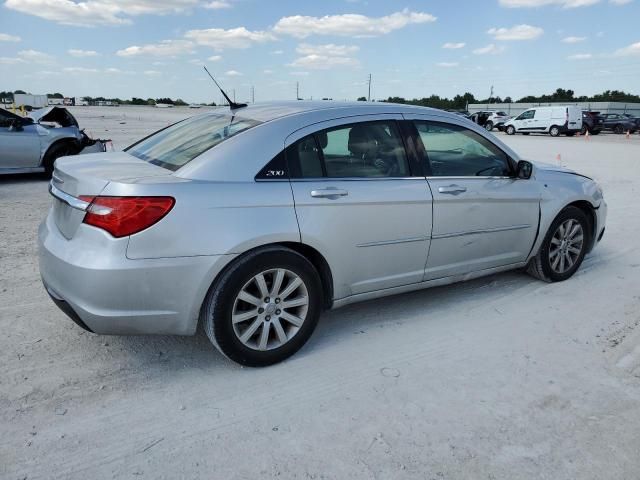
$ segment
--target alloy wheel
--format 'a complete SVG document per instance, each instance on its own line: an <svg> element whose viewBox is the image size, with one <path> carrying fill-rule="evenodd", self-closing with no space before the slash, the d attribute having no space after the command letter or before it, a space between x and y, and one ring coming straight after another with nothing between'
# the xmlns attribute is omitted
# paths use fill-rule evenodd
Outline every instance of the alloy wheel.
<svg viewBox="0 0 640 480"><path fill-rule="evenodd" d="M571 269L575 264L579 258L584 247L584 232L581 224L576 219L567 219L558 226L551 239L549 247L549 262L552 270L559 274L563 274Z"/></svg>
<svg viewBox="0 0 640 480"><path fill-rule="evenodd" d="M309 293L303 280L295 273L287 269L277 268L264 271L251 278L240 290L235 299L232 312L232 321L234 333L243 345L254 350L264 351L279 348L291 340L298 332L306 319L309 306Z"/></svg>

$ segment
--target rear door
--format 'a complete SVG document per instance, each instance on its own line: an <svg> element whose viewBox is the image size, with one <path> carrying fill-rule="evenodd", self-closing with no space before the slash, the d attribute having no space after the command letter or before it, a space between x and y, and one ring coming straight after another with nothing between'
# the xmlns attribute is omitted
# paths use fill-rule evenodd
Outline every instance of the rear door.
<svg viewBox="0 0 640 480"><path fill-rule="evenodd" d="M485 137L461 125L417 118L414 122L424 147L428 181L433 195L433 227L431 244L425 275L426 280L479 271L518 263L526 260L535 239L539 220L539 205L541 193L536 181L513 178L514 166L507 154Z"/></svg>
<svg viewBox="0 0 640 480"><path fill-rule="evenodd" d="M419 282L422 280L429 247L432 218L432 199L426 179L410 165L400 131L400 115L357 116L318 124L298 131L287 139L286 155L302 242L312 246L324 254L332 270L334 279L334 298L339 299L347 296Z"/></svg>
<svg viewBox="0 0 640 480"><path fill-rule="evenodd" d="M13 120L22 120L18 117L10 114L4 111L0 111L0 168L20 168L37 167L40 163L40 138L37 132L37 126L34 124L24 124L21 129L16 129L11 127Z"/></svg>

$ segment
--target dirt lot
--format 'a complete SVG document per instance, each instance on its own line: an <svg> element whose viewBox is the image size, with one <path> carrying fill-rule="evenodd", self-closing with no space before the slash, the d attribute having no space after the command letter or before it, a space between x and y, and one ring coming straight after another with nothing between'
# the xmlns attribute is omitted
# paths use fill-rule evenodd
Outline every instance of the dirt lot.
<svg viewBox="0 0 640 480"><path fill-rule="evenodd" d="M61 313L48 298L40 283L36 255L36 230L50 203L43 179L27 176L0 179L0 444L0 479L99 479L103 478L204 479L308 478L325 479L417 478L424 479L637 479L640 468L640 200L640 137L600 136L591 139L499 136L527 158L563 163L597 179L603 186L610 211L605 238L570 281L548 285L516 271L454 286L423 291L352 306L325 314L310 342L291 361L266 369L244 369L221 358L201 332L196 337L105 337L84 332ZM80 123L96 136L113 138L116 149L193 111L123 108L117 109L75 108Z"/></svg>

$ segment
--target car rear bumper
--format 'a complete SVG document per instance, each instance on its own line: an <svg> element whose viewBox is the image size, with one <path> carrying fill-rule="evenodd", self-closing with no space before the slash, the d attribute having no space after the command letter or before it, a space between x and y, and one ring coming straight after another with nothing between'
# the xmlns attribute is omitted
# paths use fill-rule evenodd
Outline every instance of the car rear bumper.
<svg viewBox="0 0 640 480"><path fill-rule="evenodd" d="M201 304L214 278L233 256L225 255L131 260L126 257L126 241L112 249L103 249L105 232L85 225L70 241L61 235L50 214L39 228L39 263L42 280L47 291L58 307L83 328L99 334L170 334L187 335L195 333Z"/></svg>

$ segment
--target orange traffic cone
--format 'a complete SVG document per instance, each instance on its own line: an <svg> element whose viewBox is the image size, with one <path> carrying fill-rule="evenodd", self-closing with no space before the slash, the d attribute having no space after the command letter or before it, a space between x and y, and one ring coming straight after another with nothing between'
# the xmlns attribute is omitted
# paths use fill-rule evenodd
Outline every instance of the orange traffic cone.
<svg viewBox="0 0 640 480"><path fill-rule="evenodd" d="M558 163L558 165L561 165L562 163L561 159L561 155L562 154L558 153L556 159Z"/></svg>
<svg viewBox="0 0 640 480"><path fill-rule="evenodd" d="M631 131L627 130L626 135L626 139L629 140L630 138L630 132Z"/></svg>
<svg viewBox="0 0 640 480"><path fill-rule="evenodd" d="M589 141L590 134L588 130L585 133L585 140L588 141Z"/></svg>

